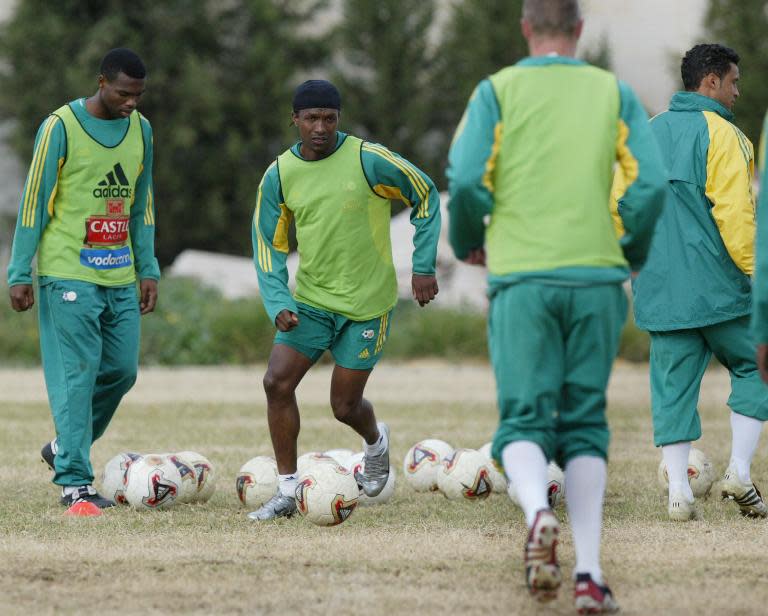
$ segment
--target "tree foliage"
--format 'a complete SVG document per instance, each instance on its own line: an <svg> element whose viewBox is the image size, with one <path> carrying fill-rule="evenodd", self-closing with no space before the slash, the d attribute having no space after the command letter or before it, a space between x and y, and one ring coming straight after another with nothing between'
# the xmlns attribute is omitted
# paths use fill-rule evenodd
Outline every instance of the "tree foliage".
<svg viewBox="0 0 768 616"><path fill-rule="evenodd" d="M768 82L765 78L768 72L768 3L763 0L710 0L705 22L710 41L720 43L733 48L741 56L740 67L741 76L739 84L741 95L736 106L736 123L756 145L759 141L763 118L768 104Z"/></svg>
<svg viewBox="0 0 768 616"><path fill-rule="evenodd" d="M342 20L334 32L335 66L333 77L342 94L342 123L345 128L363 138L379 142L408 158L432 175L435 159L427 149L424 137L430 127L430 101L426 87L432 67L432 53L428 41L429 32L434 16L434 0L344 0Z"/></svg>
<svg viewBox="0 0 768 616"><path fill-rule="evenodd" d="M18 121L13 144L24 159L29 160L36 128L49 112L69 100L94 93L100 58L110 47L127 46L140 53L148 68L147 92L140 108L153 125L155 144L155 201L157 205L157 252L162 265L169 263L182 248L190 247L244 254L251 252L249 228L257 185L263 172L289 139L290 98L297 74L323 61L327 52L325 42L301 33L300 27L321 3L314 0L165 0L135 0L131 2L84 0L22 0L0 37L0 56L7 66L0 76L0 113Z"/></svg>

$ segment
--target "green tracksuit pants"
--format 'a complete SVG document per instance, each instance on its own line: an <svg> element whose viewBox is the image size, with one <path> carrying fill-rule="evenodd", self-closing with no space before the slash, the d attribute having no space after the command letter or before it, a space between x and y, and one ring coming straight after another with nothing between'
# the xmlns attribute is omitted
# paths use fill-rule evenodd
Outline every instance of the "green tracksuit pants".
<svg viewBox="0 0 768 616"><path fill-rule="evenodd" d="M55 459L54 483L64 486L78 486L93 483L94 475L90 460L91 444L104 433L124 394L128 392L137 378L140 311L135 287L105 287L81 281L53 280L40 286L39 309L41 352L47 391L57 435L58 449Z"/></svg>
<svg viewBox="0 0 768 616"><path fill-rule="evenodd" d="M656 332L651 332L651 349L650 372L654 441L656 446L698 440L701 436L701 423L697 407L702 378L713 355L730 371L731 389L728 405L734 412L763 421L768 420L768 387L761 381L756 364L756 347L749 328L749 315L701 328Z"/></svg>
<svg viewBox="0 0 768 616"><path fill-rule="evenodd" d="M500 422L493 441L493 457L500 461L503 448L511 442L524 440L538 443L547 457L563 465L576 456L586 455L607 458L609 434L605 413L605 392L627 312L627 300L621 285L561 286L533 281L526 281L500 289L492 298L489 313L488 335L491 359L496 379Z"/></svg>

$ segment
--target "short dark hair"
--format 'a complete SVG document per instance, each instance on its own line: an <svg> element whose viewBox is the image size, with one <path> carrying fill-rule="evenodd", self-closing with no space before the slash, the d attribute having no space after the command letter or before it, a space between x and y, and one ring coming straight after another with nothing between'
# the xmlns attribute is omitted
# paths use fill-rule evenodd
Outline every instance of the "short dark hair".
<svg viewBox="0 0 768 616"><path fill-rule="evenodd" d="M140 57L136 53L129 49L125 48L116 48L109 51L101 61L100 72L108 81L112 81L117 78L118 74L122 72L129 77L137 79L144 79L146 76L146 68Z"/></svg>
<svg viewBox="0 0 768 616"><path fill-rule="evenodd" d="M688 51L683 58L681 65L681 73L684 87L688 91L694 91L698 89L703 79L708 75L714 73L721 79L730 72L732 64L738 65L741 57L732 49L719 44L699 44Z"/></svg>
<svg viewBox="0 0 768 616"><path fill-rule="evenodd" d="M581 14L578 0L524 0L522 13L522 17L531 24L533 31L537 34L550 35L573 34L581 19Z"/></svg>

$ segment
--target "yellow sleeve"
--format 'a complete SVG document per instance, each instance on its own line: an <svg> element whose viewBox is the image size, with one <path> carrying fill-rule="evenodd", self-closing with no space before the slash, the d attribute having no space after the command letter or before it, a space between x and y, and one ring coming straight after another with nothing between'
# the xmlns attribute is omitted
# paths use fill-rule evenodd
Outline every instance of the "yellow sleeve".
<svg viewBox="0 0 768 616"><path fill-rule="evenodd" d="M752 184L754 173L754 149L751 143L739 129L713 112L703 112L708 124L710 138L707 161L706 195L712 204L712 213L728 253L736 265L746 274L751 276L754 272L755 254L754 246L756 229L755 220L755 205Z"/></svg>

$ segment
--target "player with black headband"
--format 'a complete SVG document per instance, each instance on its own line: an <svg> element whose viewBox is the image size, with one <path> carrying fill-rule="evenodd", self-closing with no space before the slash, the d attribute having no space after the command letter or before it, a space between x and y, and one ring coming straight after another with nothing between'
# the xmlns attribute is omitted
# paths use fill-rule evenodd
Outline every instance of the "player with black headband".
<svg viewBox="0 0 768 616"><path fill-rule="evenodd" d="M372 404L362 396L370 374L380 356L389 334L391 312L397 300L397 284L390 243L390 199L401 200L411 207L411 222L415 226L412 286L413 297L422 307L434 299L438 291L435 268L440 225L439 195L431 179L402 157L381 146L338 131L341 104L339 91L328 81L314 80L301 84L295 92L292 118L301 140L282 154L267 170L259 186L252 235L259 286L266 311L278 330L264 381L268 407L268 421L279 472L279 493L249 517L257 521L292 516L295 510L297 440L300 422L295 390L306 373L327 349L335 361L329 396L334 416L360 434L365 442L364 473L356 477L366 495L375 497L385 486L389 472L389 430L385 423L377 423ZM288 229L295 220L299 259L295 292L289 292L286 262L289 250Z"/></svg>
<svg viewBox="0 0 768 616"><path fill-rule="evenodd" d="M48 395L57 437L40 451L44 461L55 471L53 482L62 487L61 503L93 516L114 503L98 495L92 486L91 444L104 433L119 403L135 382L138 362L139 316L154 311L160 272L154 253L154 215L152 185L153 142L150 124L136 109L145 89L146 69L140 58L129 49L112 49L102 60L96 93L91 97L74 100L48 115L38 130L33 157L22 197L8 272L11 305L17 311L26 311L34 305L31 259L37 252L37 268L41 353ZM137 297L136 278L141 289Z"/></svg>

